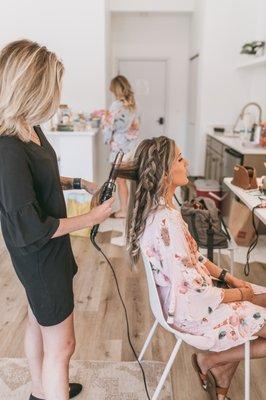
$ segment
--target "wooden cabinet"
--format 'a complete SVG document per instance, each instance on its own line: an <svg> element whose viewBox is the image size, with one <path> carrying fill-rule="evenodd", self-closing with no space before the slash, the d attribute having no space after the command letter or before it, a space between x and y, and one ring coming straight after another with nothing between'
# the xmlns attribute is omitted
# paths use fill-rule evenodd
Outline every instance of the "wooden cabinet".
<svg viewBox="0 0 266 400"><path fill-rule="evenodd" d="M206 157L205 162L205 178L208 179L216 180L221 183L222 183L223 175L223 156L224 146L220 143L214 139L213 139L208 136L207 139Z"/></svg>
<svg viewBox="0 0 266 400"><path fill-rule="evenodd" d="M256 168L257 174L258 177L266 174L266 169L263 162L266 162L266 149L264 154L260 154L264 152L262 149L257 155L255 150L254 154L245 154L245 151L241 152L237 151L229 146L221 142L217 139L209 135L207 137L207 142L205 164L205 178L217 180L221 185L224 177L229 177L233 176L234 165L238 164L252 166Z"/></svg>

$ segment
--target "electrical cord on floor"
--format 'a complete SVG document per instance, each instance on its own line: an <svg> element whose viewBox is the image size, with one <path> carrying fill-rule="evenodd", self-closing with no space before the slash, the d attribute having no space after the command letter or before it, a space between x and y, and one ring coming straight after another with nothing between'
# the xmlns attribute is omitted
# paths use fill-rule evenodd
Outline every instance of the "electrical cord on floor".
<svg viewBox="0 0 266 400"><path fill-rule="evenodd" d="M126 322L127 330L127 335L129 344L136 359L139 365L142 372L145 390L148 400L151 400L148 390L147 385L145 373L143 368L139 360L136 352L134 348L130 337L130 333L128 317L127 310L121 294L117 278L115 273L114 268L109 260L97 243L96 244L95 238L91 238L91 241L94 246L103 256L107 262L111 269L114 277L118 294L122 305L124 310Z"/></svg>
<svg viewBox="0 0 266 400"><path fill-rule="evenodd" d="M255 219L255 209L260 208L260 205L256 205L258 206L253 207L252 212L252 222L255 233L255 238L250 245L248 249L246 259L246 263L244 269L245 276L248 276L250 272L250 255L256 246L258 242L259 234L256 226Z"/></svg>

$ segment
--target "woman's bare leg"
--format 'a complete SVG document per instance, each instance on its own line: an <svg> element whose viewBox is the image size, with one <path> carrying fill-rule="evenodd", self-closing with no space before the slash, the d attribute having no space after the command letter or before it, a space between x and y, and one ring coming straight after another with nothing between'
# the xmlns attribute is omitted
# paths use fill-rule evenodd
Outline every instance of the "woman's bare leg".
<svg viewBox="0 0 266 400"><path fill-rule="evenodd" d="M205 375L210 369L216 380L217 385L221 387L227 387L229 386L235 371L239 362L244 359L244 344L221 352L215 352L199 353L197 357L198 363L201 370ZM266 325L254 336L259 336L259 338L251 342L250 346L251 358L262 358L266 357ZM218 399L222 399L225 397L222 396Z"/></svg>
<svg viewBox="0 0 266 400"><path fill-rule="evenodd" d="M42 384L42 375L43 353L43 343L41 331L40 327L33 313L28 305L28 317L25 336L25 344L24 344L26 356L28 361L32 382L32 393L35 397L44 399L44 394Z"/></svg>
<svg viewBox="0 0 266 400"><path fill-rule="evenodd" d="M128 202L128 188L126 180L122 178L117 178L116 182L117 182L118 187L118 191L120 202L120 210L118 210L115 214L116 217L119 218L125 218L127 214Z"/></svg>
<svg viewBox="0 0 266 400"><path fill-rule="evenodd" d="M44 350L44 355L42 377L43 387L46 400L69 400L69 362L75 348L75 340L73 318L73 312L68 318L58 325L47 327L41 327Z"/></svg>
<svg viewBox="0 0 266 400"><path fill-rule="evenodd" d="M217 386L223 388L229 388L234 375L236 371L239 364L239 362L232 362L234 363L229 363L219 366L210 369L211 372L215 378ZM223 400L225 396L221 395L217 395L219 400Z"/></svg>

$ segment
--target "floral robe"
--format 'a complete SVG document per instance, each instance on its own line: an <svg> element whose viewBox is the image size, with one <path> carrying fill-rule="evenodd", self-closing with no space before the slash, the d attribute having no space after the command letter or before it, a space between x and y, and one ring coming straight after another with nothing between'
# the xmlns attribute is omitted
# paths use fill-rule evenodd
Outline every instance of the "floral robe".
<svg viewBox="0 0 266 400"><path fill-rule="evenodd" d="M136 112L134 112L125 107L121 101L117 100L112 103L109 111L105 115L102 121L103 126L104 140L105 144L110 144L110 154L109 161L113 162L118 151L122 150L126 154L130 152L135 148L137 144L137 140L139 133L139 124Z"/></svg>
<svg viewBox="0 0 266 400"><path fill-rule="evenodd" d="M166 207L149 216L145 230L140 240L141 250L148 259L153 271L164 313L168 323L173 325L180 331L200 336L208 337L213 345L210 350L215 351L221 351L241 344L252 338L264 325L266 318L266 309L246 301L227 303L222 303L225 290L214 286L209 272L204 264L206 260L198 251L197 245L190 233L179 211ZM253 285L255 293L266 293L266 288Z"/></svg>

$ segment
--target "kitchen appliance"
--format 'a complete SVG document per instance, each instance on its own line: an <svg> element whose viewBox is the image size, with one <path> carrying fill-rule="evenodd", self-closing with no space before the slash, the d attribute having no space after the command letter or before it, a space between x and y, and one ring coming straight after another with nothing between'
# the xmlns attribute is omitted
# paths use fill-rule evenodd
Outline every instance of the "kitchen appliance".
<svg viewBox="0 0 266 400"><path fill-rule="evenodd" d="M243 165L243 154L242 154L231 148L225 148L224 152L223 165L223 169L222 176L225 177L232 177L234 173L234 168L236 164L241 165Z"/></svg>

